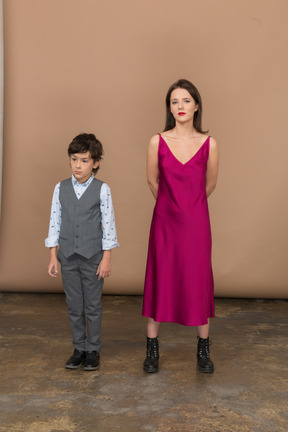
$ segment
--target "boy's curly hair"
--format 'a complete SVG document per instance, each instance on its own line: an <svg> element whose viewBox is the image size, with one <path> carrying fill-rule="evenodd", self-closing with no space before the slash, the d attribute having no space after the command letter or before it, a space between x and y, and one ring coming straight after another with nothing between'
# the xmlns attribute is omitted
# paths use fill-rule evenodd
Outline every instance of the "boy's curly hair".
<svg viewBox="0 0 288 432"><path fill-rule="evenodd" d="M94 134L82 133L74 137L68 148L68 155L69 157L77 153L83 153L90 152L91 157L95 163L96 162L101 160L104 153L103 148L101 143ZM95 175L99 169L99 165L98 167L92 170Z"/></svg>

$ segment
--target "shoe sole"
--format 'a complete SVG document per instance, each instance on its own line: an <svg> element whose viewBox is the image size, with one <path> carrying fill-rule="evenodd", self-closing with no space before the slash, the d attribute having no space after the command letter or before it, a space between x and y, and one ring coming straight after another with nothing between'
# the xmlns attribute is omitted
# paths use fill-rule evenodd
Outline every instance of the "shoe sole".
<svg viewBox="0 0 288 432"><path fill-rule="evenodd" d="M143 367L143 370L147 373L157 373L158 372L158 368L156 369L147 369Z"/></svg>
<svg viewBox="0 0 288 432"><path fill-rule="evenodd" d="M80 364L76 366L65 365L65 368L68 369L77 369L81 367L83 363Z"/></svg>
<svg viewBox="0 0 288 432"><path fill-rule="evenodd" d="M83 366L83 369L86 371L94 371L99 369L100 365L96 366L98 367L87 367Z"/></svg>
<svg viewBox="0 0 288 432"><path fill-rule="evenodd" d="M203 373L213 373L214 371L214 369L210 370L204 369L202 369L198 367L198 370Z"/></svg>

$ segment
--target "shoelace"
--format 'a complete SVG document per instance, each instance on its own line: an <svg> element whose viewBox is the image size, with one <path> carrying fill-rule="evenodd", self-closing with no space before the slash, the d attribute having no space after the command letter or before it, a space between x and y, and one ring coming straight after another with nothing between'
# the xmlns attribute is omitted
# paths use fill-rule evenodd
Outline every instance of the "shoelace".
<svg viewBox="0 0 288 432"><path fill-rule="evenodd" d="M204 354L208 359L210 356L209 347L212 343L213 342L203 341L205 342L200 342L199 356L199 357L203 357Z"/></svg>
<svg viewBox="0 0 288 432"><path fill-rule="evenodd" d="M97 353L89 352L86 354L86 360L92 360L96 358L97 358Z"/></svg>
<svg viewBox="0 0 288 432"><path fill-rule="evenodd" d="M153 353L155 358L157 358L157 345L155 342L152 347L152 345L150 345L148 346L147 355L149 357L151 357L153 351Z"/></svg>

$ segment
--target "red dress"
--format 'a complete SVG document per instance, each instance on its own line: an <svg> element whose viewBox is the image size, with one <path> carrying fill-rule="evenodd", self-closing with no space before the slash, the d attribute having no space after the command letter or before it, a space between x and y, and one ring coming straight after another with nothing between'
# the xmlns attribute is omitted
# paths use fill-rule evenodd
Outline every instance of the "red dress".
<svg viewBox="0 0 288 432"><path fill-rule="evenodd" d="M142 315L153 319L158 322L173 322L189 326L206 325L209 317L214 317L214 288L211 261L211 251L212 245L210 224L206 190L206 175L210 144L209 136L197 152L190 160L183 164L175 157L160 134L159 136L158 160L159 172L159 188L151 225L146 272Z"/></svg>

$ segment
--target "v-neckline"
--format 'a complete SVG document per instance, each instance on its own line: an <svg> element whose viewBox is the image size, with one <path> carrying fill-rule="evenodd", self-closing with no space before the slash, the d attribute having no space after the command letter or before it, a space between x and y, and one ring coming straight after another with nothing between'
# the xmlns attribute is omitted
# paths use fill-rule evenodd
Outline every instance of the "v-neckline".
<svg viewBox="0 0 288 432"><path fill-rule="evenodd" d="M169 151L172 155L175 160L183 166L187 165L200 151L207 141L208 141L210 137L209 135L200 147L192 157L184 163L181 162L174 154L161 134L159 134L162 140L163 140Z"/></svg>
<svg viewBox="0 0 288 432"><path fill-rule="evenodd" d="M74 188L74 184L72 184L73 189L75 194L75 196L79 202L81 199L87 191L88 189L91 185L95 177L93 175L93 178L89 185L85 187L85 190L84 191L78 199L78 197L76 192ZM87 181L82 184L81 184L78 182L77 182L79 185L82 185L86 183L90 178ZM76 178L75 180L77 181Z"/></svg>

